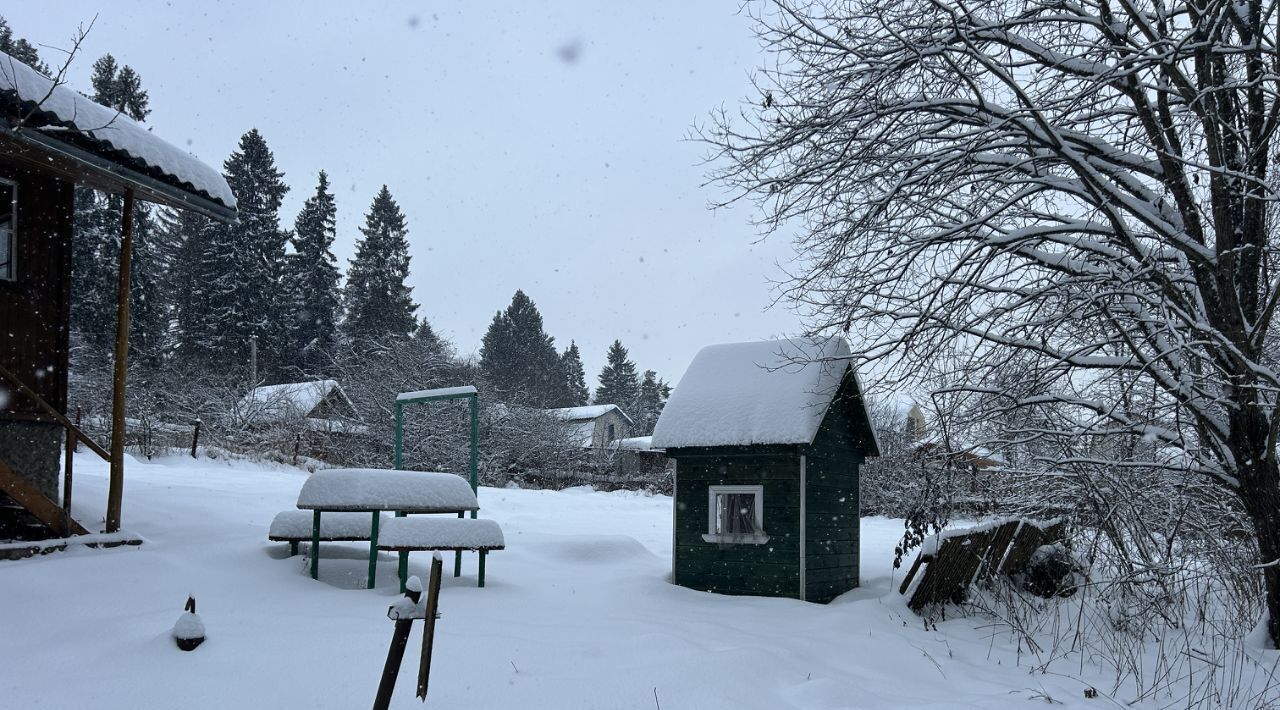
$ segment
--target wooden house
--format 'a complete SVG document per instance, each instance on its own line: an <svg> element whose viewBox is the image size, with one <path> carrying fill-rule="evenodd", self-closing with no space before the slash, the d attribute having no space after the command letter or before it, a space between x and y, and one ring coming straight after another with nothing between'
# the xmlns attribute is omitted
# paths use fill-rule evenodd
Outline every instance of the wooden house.
<svg viewBox="0 0 1280 710"><path fill-rule="evenodd" d="M672 582L691 588L722 593L788 597L824 603L859 585L859 468L866 457L879 455L878 447L846 343L842 338L769 341L710 346L700 350L671 396L657 424L651 443L675 461Z"/></svg>
<svg viewBox="0 0 1280 710"><path fill-rule="evenodd" d="M583 449L605 450L612 441L629 437L634 423L631 419L617 404L598 404L585 406L551 409L545 410L547 414L564 422L571 440L577 442Z"/></svg>
<svg viewBox="0 0 1280 710"><path fill-rule="evenodd" d="M111 462L106 518L107 532L119 529L123 484L124 398L128 351L128 311L135 199L197 212L222 222L235 219L235 199L221 174L118 112L92 102L0 52L0 258L0 437L0 502L18 506L11 515L30 515L57 534L87 532L70 517L72 469L69 455L60 471L60 453L77 442ZM74 191L80 185L123 196L123 221L121 225L111 442L108 449L93 441L66 419ZM62 502L57 503L61 477Z"/></svg>
<svg viewBox="0 0 1280 710"><path fill-rule="evenodd" d="M356 408L335 379L309 381L260 386L253 389L237 404L235 416L247 424L261 426L283 425L321 432L344 432L363 433L366 429Z"/></svg>

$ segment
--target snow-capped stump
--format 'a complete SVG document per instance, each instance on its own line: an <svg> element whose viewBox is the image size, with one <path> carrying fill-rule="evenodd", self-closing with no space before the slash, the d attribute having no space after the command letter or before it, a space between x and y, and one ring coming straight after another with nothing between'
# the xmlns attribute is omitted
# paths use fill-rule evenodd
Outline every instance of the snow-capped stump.
<svg viewBox="0 0 1280 710"><path fill-rule="evenodd" d="M698 353L671 396L655 428L651 443L677 461L673 581L683 586L720 593L783 596L824 603L858 585L859 524L858 469L866 457L880 455L847 344L841 337L739 343L705 347Z"/></svg>
<svg viewBox="0 0 1280 710"><path fill-rule="evenodd" d="M194 597L189 596L185 606L184 611L175 623L172 630L172 635L179 649L186 651L193 650L205 641L206 635L204 623L196 613Z"/></svg>

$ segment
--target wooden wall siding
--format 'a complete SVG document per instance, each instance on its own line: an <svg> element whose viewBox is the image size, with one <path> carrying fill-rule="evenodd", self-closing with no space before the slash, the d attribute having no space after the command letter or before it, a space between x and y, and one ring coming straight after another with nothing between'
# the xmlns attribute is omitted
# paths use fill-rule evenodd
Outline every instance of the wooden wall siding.
<svg viewBox="0 0 1280 710"><path fill-rule="evenodd" d="M806 504L806 600L825 603L859 585L860 535L859 466L869 445L862 437L862 409L854 391L852 378L847 378L834 400L811 446L806 447L806 477L808 492Z"/></svg>
<svg viewBox="0 0 1280 710"><path fill-rule="evenodd" d="M608 426L613 423L615 430L614 439L630 438L631 426L623 415L616 410L611 410L596 419L594 424L592 445L594 448L601 449L606 447L610 441L608 434Z"/></svg>
<svg viewBox="0 0 1280 710"><path fill-rule="evenodd" d="M0 176L18 182L16 257L17 281L0 281L0 362L50 404L61 411L66 408L71 252L70 246L73 208L73 184L0 157ZM39 418L36 406L25 397L14 395L0 410L0 417Z"/></svg>
<svg viewBox="0 0 1280 710"><path fill-rule="evenodd" d="M723 453L716 455L687 456L679 458L676 491L679 508L675 521L675 583L691 588L729 594L799 597L799 522L800 490L798 456L764 456ZM763 545L720 545L704 541L701 536L707 532L709 485L764 485L764 528L770 539Z"/></svg>

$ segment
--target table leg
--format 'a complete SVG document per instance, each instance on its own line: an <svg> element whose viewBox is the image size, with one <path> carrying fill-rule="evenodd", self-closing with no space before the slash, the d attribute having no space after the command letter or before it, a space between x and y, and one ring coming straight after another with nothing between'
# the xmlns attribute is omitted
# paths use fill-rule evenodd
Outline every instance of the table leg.
<svg viewBox="0 0 1280 710"><path fill-rule="evenodd" d="M313 531L311 548L310 552L311 558L311 575L313 579L318 579L318 562L319 544L321 520L321 510L318 509L313 512Z"/></svg>
<svg viewBox="0 0 1280 710"><path fill-rule="evenodd" d="M399 551L399 566L400 592L405 594L408 572L408 551Z"/></svg>
<svg viewBox="0 0 1280 710"><path fill-rule="evenodd" d="M375 581L377 558L377 546L380 516L380 511L374 511L372 514L371 529L371 541L369 565L369 573L367 587L369 589L373 589L375 585Z"/></svg>
<svg viewBox="0 0 1280 710"><path fill-rule="evenodd" d="M483 588L485 585L485 565L487 550L479 550L478 573L478 587Z"/></svg>
<svg viewBox="0 0 1280 710"><path fill-rule="evenodd" d="M461 573L462 559L462 553L459 549L455 554L454 577L460 577ZM460 520L465 517L465 512L459 512L458 516Z"/></svg>
<svg viewBox="0 0 1280 710"><path fill-rule="evenodd" d="M299 541L295 540L289 541L290 557L295 556L299 553Z"/></svg>

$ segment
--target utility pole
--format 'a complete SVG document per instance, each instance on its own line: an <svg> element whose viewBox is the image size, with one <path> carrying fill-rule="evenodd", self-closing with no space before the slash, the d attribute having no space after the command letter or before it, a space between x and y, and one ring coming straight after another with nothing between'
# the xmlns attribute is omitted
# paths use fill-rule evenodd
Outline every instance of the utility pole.
<svg viewBox="0 0 1280 710"><path fill-rule="evenodd" d="M249 337L250 380L251 386L256 386L258 382L257 349L257 336L254 334Z"/></svg>

